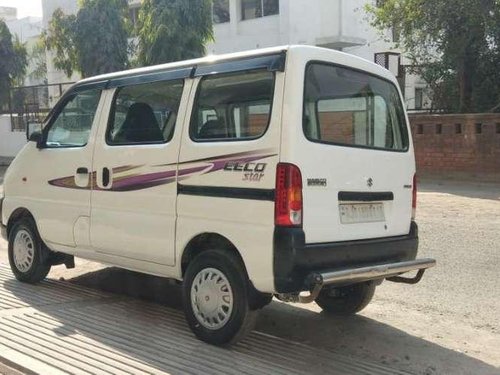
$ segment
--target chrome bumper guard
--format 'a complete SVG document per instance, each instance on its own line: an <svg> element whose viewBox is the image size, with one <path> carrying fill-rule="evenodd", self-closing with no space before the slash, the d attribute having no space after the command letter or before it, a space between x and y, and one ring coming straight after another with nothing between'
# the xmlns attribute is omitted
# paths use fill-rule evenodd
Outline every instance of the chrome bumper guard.
<svg viewBox="0 0 500 375"><path fill-rule="evenodd" d="M299 302L306 303L312 302L317 297L323 286L339 284L352 284L371 280L386 279L390 281L414 284L418 282L422 277L425 270L436 265L436 260L428 258L378 265L336 271L312 272L306 279L306 283L310 288L311 292L309 296L299 296ZM413 278L407 278L401 277L398 275L412 271L418 271L418 274Z"/></svg>

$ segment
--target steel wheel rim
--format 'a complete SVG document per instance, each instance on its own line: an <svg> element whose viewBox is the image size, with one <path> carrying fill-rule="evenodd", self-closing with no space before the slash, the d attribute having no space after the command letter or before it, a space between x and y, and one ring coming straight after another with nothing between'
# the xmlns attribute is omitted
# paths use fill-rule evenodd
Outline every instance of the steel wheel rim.
<svg viewBox="0 0 500 375"><path fill-rule="evenodd" d="M17 232L14 239L13 248L13 257L14 263L17 269L21 272L25 272L29 271L33 264L34 259L35 247L33 239L31 234L26 230L22 229Z"/></svg>
<svg viewBox="0 0 500 375"><path fill-rule="evenodd" d="M217 330L224 326L230 318L233 308L234 300L231 286L226 276L220 270L213 268L205 268L196 275L191 286L191 305L195 316L198 322L204 327L211 330Z"/></svg>

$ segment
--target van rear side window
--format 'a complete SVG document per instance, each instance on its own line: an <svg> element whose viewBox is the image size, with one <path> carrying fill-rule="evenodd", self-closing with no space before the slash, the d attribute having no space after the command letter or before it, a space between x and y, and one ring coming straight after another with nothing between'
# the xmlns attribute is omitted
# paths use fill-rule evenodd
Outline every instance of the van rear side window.
<svg viewBox="0 0 500 375"><path fill-rule="evenodd" d="M271 114L272 101L274 90L274 73L266 71L256 71L204 77L199 85L196 102L193 108L193 113L191 118L190 131L191 138L196 141L233 141L258 138L264 134L267 129Z"/></svg>
<svg viewBox="0 0 500 375"><path fill-rule="evenodd" d="M325 63L312 63L307 66L305 85L304 108L303 124L305 135L309 140L322 143L398 151L404 151L408 149L408 135L404 111L398 91L394 85L388 81L369 74Z"/></svg>

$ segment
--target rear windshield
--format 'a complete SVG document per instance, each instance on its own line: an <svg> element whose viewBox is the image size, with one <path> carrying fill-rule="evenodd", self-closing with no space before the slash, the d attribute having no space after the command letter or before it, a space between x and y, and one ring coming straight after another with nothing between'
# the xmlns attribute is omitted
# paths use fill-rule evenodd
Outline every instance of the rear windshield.
<svg viewBox="0 0 500 375"><path fill-rule="evenodd" d="M404 151L408 149L408 136L404 112L398 91L394 85L388 81L369 74L325 63L310 63L306 70L303 125L305 134L309 140L323 143L398 151Z"/></svg>

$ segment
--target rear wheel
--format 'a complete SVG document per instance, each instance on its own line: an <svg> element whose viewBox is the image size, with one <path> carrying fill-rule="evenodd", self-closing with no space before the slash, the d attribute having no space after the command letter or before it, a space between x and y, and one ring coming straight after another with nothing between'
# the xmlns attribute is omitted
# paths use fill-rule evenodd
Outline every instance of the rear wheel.
<svg viewBox="0 0 500 375"><path fill-rule="evenodd" d="M367 282L336 288L323 288L315 301L322 309L324 311L330 314L342 316L351 315L359 312L367 306L371 300L373 298L376 286L374 282Z"/></svg>
<svg viewBox="0 0 500 375"><path fill-rule="evenodd" d="M191 329L198 338L208 343L216 345L227 345L235 343L245 336L253 328L257 312L250 309L248 294L248 283L245 270L239 259L233 253L217 250L212 250L201 253L188 265L183 284L183 300L186 319Z"/></svg>
<svg viewBox="0 0 500 375"><path fill-rule="evenodd" d="M36 228L34 221L30 218L23 218L14 224L9 234L8 255L11 269L14 275L19 281L31 283L36 283L44 279L50 270L51 266L43 262L42 253L44 250L44 246Z"/></svg>

